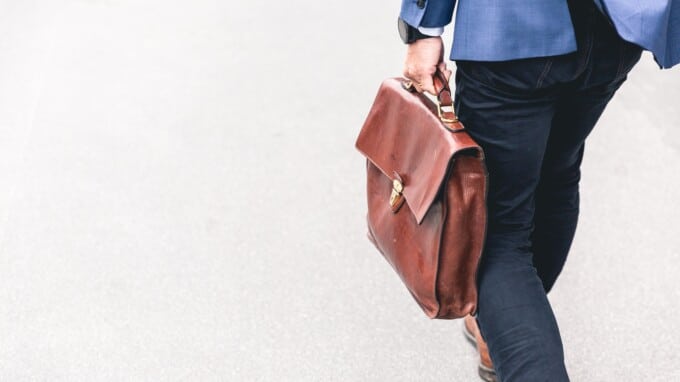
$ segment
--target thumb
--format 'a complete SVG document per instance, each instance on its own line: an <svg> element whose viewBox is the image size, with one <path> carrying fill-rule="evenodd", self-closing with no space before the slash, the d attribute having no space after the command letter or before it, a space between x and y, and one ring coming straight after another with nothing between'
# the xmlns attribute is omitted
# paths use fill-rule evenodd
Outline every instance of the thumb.
<svg viewBox="0 0 680 382"><path fill-rule="evenodd" d="M427 75L422 77L421 76L420 84L419 84L422 90L422 91L427 92L433 95L436 95L436 92L432 75Z"/></svg>
<svg viewBox="0 0 680 382"><path fill-rule="evenodd" d="M452 71L448 69L446 63L444 62L440 62L437 67L438 70L444 74L448 82L450 80L452 74Z"/></svg>

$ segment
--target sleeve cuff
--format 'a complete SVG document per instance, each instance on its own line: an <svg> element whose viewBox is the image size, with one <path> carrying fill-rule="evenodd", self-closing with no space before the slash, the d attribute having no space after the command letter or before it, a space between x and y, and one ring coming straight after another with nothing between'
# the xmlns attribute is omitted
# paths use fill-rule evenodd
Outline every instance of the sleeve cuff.
<svg viewBox="0 0 680 382"><path fill-rule="evenodd" d="M418 27L418 29L422 34L433 37L440 36L444 33L444 27L424 27L420 26L422 27Z"/></svg>
<svg viewBox="0 0 680 382"><path fill-rule="evenodd" d="M400 16L406 23L414 27L424 26L430 28L436 28L446 26L451 22L456 0L402 0Z"/></svg>

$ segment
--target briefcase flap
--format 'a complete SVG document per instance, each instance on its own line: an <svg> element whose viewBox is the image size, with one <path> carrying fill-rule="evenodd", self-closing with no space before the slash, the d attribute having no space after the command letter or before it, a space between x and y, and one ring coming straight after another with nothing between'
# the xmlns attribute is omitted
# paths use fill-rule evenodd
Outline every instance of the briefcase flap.
<svg viewBox="0 0 680 382"><path fill-rule="evenodd" d="M481 149L462 128L459 122L449 123L448 129L438 116L437 105L426 96L408 91L402 87L403 79L393 78L383 81L373 105L356 141L356 148L388 178L394 180L398 176L403 185L403 196L419 225L422 221L433 203L446 176L451 160L456 154L469 151L481 159L483 154Z"/></svg>

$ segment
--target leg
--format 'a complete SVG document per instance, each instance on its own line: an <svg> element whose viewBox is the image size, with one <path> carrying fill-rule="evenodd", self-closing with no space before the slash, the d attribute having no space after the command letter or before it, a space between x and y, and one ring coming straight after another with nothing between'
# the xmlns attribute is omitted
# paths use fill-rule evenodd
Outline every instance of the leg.
<svg viewBox="0 0 680 382"><path fill-rule="evenodd" d="M564 365L561 339L555 319L541 282L533 265L530 240L534 214L534 192L539 182L543 158L556 108L557 93L537 86L551 64L550 59L543 58L504 63L459 63L456 75L456 105L459 117L470 133L485 150L490 179L488 200L489 222L486 245L478 275L479 292L478 319L482 333L487 342L499 378L504 381L568 380Z"/></svg>
<svg viewBox="0 0 680 382"><path fill-rule="evenodd" d="M558 101L544 160L540 181L536 193L535 229L532 235L533 262L542 281L546 293L551 290L565 263L576 229L579 211L579 195L580 167L583 156L586 138L593 128L610 100L625 80L628 73L639 59L642 50L622 40L610 28L599 31L592 55L593 64L579 76L585 80L573 87Z"/></svg>
<svg viewBox="0 0 680 382"><path fill-rule="evenodd" d="M576 53L561 56L494 63L474 62L459 62L456 78L456 105L458 114L470 133L485 150L490 179L488 200L489 224L486 245L478 275L479 300L477 320L499 377L503 382L548 380L568 381L559 329L545 293L560 270L572 239L578 213L578 193L579 167L583 152L583 141L616 89L625 79L625 74L639 58L640 52L618 38L601 14L589 3L570 3L579 47ZM575 127L575 113L588 115ZM554 243L548 243L551 236L560 238ZM538 272L533 264L539 264L542 269ZM572 102L582 102L577 109ZM535 257L534 249L542 252Z"/></svg>
<svg viewBox="0 0 680 382"><path fill-rule="evenodd" d="M533 261L546 293L550 291L562 269L565 262L575 234L579 211L579 183L581 175L580 166L583 157L586 137L603 111L608 99L596 103L597 107L593 109L592 105L577 97L570 97L568 101L559 103L544 160L540 181L536 191L535 228L532 234L532 245Z"/></svg>

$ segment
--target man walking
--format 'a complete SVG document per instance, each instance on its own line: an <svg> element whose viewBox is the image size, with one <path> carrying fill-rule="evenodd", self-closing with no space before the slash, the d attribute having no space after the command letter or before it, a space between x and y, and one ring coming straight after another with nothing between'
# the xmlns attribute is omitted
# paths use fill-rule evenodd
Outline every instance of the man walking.
<svg viewBox="0 0 680 382"><path fill-rule="evenodd" d="M579 212L579 181L585 141L608 103L639 59L644 48L653 52L660 67L670 67L680 61L680 5L674 5L672 0L649 0L639 9L622 0L459 0L451 59L456 61L456 112L470 134L484 148L489 174L488 213L489 217L487 237L478 275L479 296L477 318L467 317L465 328L476 340L481 353L480 376L488 381L568 381L559 329L546 295L551 289L562 269L574 236ZM403 0L399 23L401 37L408 46L404 75L413 81L419 91L434 93L433 74L438 70L450 76L444 60L444 48L440 36L444 26L451 22L456 0Z"/></svg>

